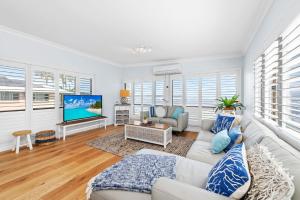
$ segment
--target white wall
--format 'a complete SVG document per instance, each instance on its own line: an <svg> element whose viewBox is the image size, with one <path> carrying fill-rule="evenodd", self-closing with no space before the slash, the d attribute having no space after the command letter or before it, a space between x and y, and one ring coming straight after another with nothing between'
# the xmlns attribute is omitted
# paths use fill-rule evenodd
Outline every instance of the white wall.
<svg viewBox="0 0 300 200"><path fill-rule="evenodd" d="M6 60L15 61L36 65L49 67L55 70L60 70L87 74L91 74L95 77L94 90L94 94L99 94L103 95L103 114L109 117L108 123L111 124L113 119L113 104L119 99L118 94L121 84L121 69L111 63L64 48L60 47L48 42L20 33L1 27L0 28L0 60ZM11 135L11 131L28 128L38 131L42 129L51 129L55 128L55 123L59 122L61 113L56 109L56 113L53 114L53 110L42 110L29 112L10 112L0 113L0 131L1 135L0 140L0 151L10 148L12 146L13 138Z"/></svg>
<svg viewBox="0 0 300 200"><path fill-rule="evenodd" d="M188 75L198 73L206 73L222 71L232 69L242 69L243 63L244 62L243 57L239 57L221 58L216 57L216 58L191 59L187 60L183 60L175 61L181 64L183 72L184 75ZM152 79L154 77L152 69L153 69L153 66L156 66L163 63L158 63L154 64L150 64L146 66L141 65L141 66L130 67L123 69L123 81L130 80Z"/></svg>
<svg viewBox="0 0 300 200"><path fill-rule="evenodd" d="M253 63L266 48L284 31L298 14L300 14L300 0L275 0L272 6L268 12L252 42L247 52L245 57L244 72L244 101L248 111L253 112L254 110L254 82Z"/></svg>

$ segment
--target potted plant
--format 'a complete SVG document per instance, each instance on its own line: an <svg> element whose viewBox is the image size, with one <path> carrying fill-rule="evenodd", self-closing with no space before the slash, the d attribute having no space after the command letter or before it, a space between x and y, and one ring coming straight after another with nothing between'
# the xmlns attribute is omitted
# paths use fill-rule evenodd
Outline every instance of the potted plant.
<svg viewBox="0 0 300 200"><path fill-rule="evenodd" d="M143 120L143 124L147 124L148 123L148 119L146 115L144 115Z"/></svg>
<svg viewBox="0 0 300 200"><path fill-rule="evenodd" d="M237 110L241 110L241 109L245 108L243 104L242 103L238 101L238 95L234 95L233 97L229 98L225 97L221 97L217 99L217 106L215 110L215 112L220 111L218 110L222 111L233 112Z"/></svg>

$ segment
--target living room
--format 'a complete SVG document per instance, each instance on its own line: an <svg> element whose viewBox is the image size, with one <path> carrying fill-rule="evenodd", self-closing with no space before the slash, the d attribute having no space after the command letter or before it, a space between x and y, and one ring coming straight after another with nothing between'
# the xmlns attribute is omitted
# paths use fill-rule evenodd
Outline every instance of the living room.
<svg viewBox="0 0 300 200"><path fill-rule="evenodd" d="M0 199L78 199L107 200L128 199L155 200L188 199L300 199L300 109L299 105L300 5L299 0L241 0L219 1L215 0L163 1L130 0L124 1L27 1L5 0L0 2L0 118L1 123L0 156Z"/></svg>

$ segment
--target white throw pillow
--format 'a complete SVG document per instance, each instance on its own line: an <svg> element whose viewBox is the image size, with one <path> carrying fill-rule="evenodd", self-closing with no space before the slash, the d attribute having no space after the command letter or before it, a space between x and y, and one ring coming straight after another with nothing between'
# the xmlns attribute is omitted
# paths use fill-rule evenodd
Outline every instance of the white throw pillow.
<svg viewBox="0 0 300 200"><path fill-rule="evenodd" d="M158 106L160 107L156 107L156 116L159 117L165 117L166 113L166 111L164 107Z"/></svg>
<svg viewBox="0 0 300 200"><path fill-rule="evenodd" d="M250 147L247 151L247 158L251 175L252 175L252 181L251 186L244 200L254 200L258 199L263 200L290 200L294 193L295 187L292 181L292 178L287 171L287 169L284 169L281 164L274 157L265 146L256 144L256 145Z"/></svg>

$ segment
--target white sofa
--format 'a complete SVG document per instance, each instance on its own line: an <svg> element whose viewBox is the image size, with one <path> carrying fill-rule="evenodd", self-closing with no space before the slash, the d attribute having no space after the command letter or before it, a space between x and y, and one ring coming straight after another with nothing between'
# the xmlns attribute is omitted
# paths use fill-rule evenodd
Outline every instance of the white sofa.
<svg viewBox="0 0 300 200"><path fill-rule="evenodd" d="M212 154L210 150L210 144L211 140L214 135L209 131L214 122L213 120L204 120L202 124L202 129L199 133L198 137L187 154L187 158L177 156L176 171L176 180L161 178L157 180L152 189L152 194L146 194L133 192L119 191L114 191L110 190L93 192L91 195L92 200L160 200L192 200L196 199L209 200L220 200L231 199L205 190L205 185L207 180L207 176L213 165L225 154ZM296 200L300 199L300 154L297 148L300 141L293 141L294 147L283 140L284 139L289 140L280 132L276 132L274 126L272 131L262 123L246 115L241 121L241 125L243 130L244 141L246 148L256 143L262 144L269 148L269 150L277 159L283 163L284 167L289 169L290 174L294 176L295 192L292 200ZM145 149L138 152L138 154L148 153L161 155L168 153Z"/></svg>

